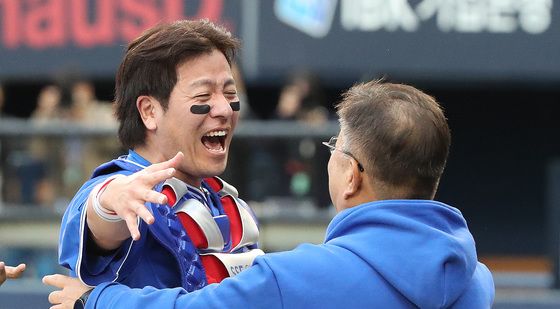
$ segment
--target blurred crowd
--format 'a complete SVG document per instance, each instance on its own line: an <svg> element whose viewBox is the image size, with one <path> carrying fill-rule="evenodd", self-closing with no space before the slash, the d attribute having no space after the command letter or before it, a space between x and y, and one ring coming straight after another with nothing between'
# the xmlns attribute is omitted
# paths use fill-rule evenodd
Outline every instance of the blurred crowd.
<svg viewBox="0 0 560 309"><path fill-rule="evenodd" d="M113 156L116 152L120 151L114 138L105 136L92 138L68 135L64 137L44 135L19 138L15 135L0 140L1 174L1 203L28 208L39 207L51 212L61 212L77 189L95 166ZM78 80L67 87L56 84L48 84L41 88L37 97L35 107L27 121L39 130L46 126L59 126L66 123L73 123L89 127L112 126L116 125L113 115L111 103L97 100L93 83L85 80ZM33 278L40 278L46 274L61 270L56 262L57 258L56 250L48 248L38 248L23 245L14 247L0 247L2 259L9 263L25 260L31 265L24 276ZM0 117L4 119L15 118L2 112L6 103L17 104L16 102L5 102L4 90L0 86Z"/></svg>
<svg viewBox="0 0 560 309"><path fill-rule="evenodd" d="M65 204L64 196L71 196L93 168L119 150L113 138L108 137L100 138L60 137L38 135L30 138L7 138L2 141L2 156L3 178L2 199L4 203L30 206L53 207L57 202ZM89 127L112 126L117 125L113 115L111 103L97 100L93 83L85 80L78 80L66 87L55 84L49 84L42 87L37 97L35 107L28 120L33 125L39 129L44 126L56 126L65 123L73 123ZM15 102L4 102L4 91L0 89L0 108L9 103L16 104ZM2 112L3 119L11 117Z"/></svg>
<svg viewBox="0 0 560 309"><path fill-rule="evenodd" d="M257 144L252 145L250 154L251 158L248 173L248 193L252 200L260 202L272 196L280 197L287 196L295 197L300 199L311 198L315 205L327 206L329 203L328 194L324 194L327 179L325 167L328 159L328 152L316 151L320 146L320 141L309 138L290 139L280 143L276 140L266 139ZM289 76L280 91L278 101L271 119L279 121L293 121L319 127L323 126L332 116L327 108L326 94L321 84L319 77L308 71L298 71ZM262 174L267 175L276 175L266 181L262 181Z"/></svg>
<svg viewBox="0 0 560 309"><path fill-rule="evenodd" d="M6 204L53 208L58 212L63 211L68 201L96 166L127 150L120 148L115 136L83 136L70 134L66 136L34 136L26 139L6 138L2 142L1 152L3 176L1 201ZM329 153L317 151L320 141L307 138L282 140L264 139L255 142L244 142L239 139L234 148L240 149L243 157L251 159L239 163L234 169L245 177L234 176L237 184L243 188L248 200L261 202L269 198L288 197L313 200L314 204L324 207L328 206L328 195L319 188L325 188L325 164ZM78 124L87 128L111 127L116 125L111 102L98 100L93 82L86 80L78 80L71 82L46 84L38 93L34 109L28 120L34 127L53 126L69 123ZM234 66L233 71L242 105L240 118L254 120L270 119L278 121L297 122L320 127L333 118L327 102L325 92L318 76L309 71L298 71L289 76L278 92L278 99L272 113L264 116L253 112L239 66ZM4 118L11 117L2 112L5 104L16 102L5 102L3 89L0 85L0 115ZM261 175L275 175L264 180ZM234 151L231 160L236 160Z"/></svg>

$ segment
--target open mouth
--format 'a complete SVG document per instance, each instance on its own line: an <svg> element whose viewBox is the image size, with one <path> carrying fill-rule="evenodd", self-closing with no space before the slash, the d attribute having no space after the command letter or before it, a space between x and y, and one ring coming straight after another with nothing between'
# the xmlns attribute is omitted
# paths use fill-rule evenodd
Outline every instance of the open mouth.
<svg viewBox="0 0 560 309"><path fill-rule="evenodd" d="M201 140L205 147L209 150L215 152L223 152L225 149L225 142L227 135L227 130L215 130L217 131L213 131L209 132L202 137Z"/></svg>

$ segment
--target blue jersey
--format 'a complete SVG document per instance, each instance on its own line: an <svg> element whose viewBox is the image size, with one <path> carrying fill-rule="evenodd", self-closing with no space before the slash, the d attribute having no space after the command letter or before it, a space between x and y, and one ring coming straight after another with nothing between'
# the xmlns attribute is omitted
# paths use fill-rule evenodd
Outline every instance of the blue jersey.
<svg viewBox="0 0 560 309"><path fill-rule="evenodd" d="M211 285L192 293L187 293L181 288L159 290L149 287L132 290L125 286L109 283L97 287L89 297L86 308L282 308L449 308L470 309L491 308L494 297L494 286L491 274L487 267L477 261L475 243L460 212L454 208L439 202L424 200L388 200L363 204L340 212L328 226L325 243L318 245L304 244L291 251L268 254L256 258L253 266L236 277L226 279L217 285Z"/></svg>
<svg viewBox="0 0 560 309"><path fill-rule="evenodd" d="M95 186L103 182L109 177L116 174L130 175L151 164L131 149L128 155L104 164L95 170L91 179L85 183L72 200L65 213L62 220L59 244L59 264L71 270L71 275L79 277L85 284L92 286L105 282L118 282L131 287L153 286L158 288L181 287L188 291L199 289L207 284L207 278L199 250L194 244L177 214L170 206L151 203L146 204L156 220L150 226L139 219L139 228L141 236L139 241L126 240L118 249L110 252L99 252L93 244L87 227L85 206L89 195ZM219 252L232 252L229 231L229 220L224 210L218 193L203 181L200 189L184 184L186 189L178 198L182 201L194 201L203 206L213 224L218 227L219 239L224 239ZM256 241L246 241L234 249L238 252L257 247ZM161 191L163 183L156 186L155 191Z"/></svg>

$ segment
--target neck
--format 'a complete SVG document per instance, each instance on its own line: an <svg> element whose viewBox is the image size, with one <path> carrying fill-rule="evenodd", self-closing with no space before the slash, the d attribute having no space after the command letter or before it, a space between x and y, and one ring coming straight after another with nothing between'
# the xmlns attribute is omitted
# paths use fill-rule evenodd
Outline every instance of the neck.
<svg viewBox="0 0 560 309"><path fill-rule="evenodd" d="M193 177L187 174L182 172L178 169L177 169L175 174L174 177L179 179L188 184L197 188L200 188L201 186L202 178Z"/></svg>
<svg viewBox="0 0 560 309"><path fill-rule="evenodd" d="M336 207L337 208L337 212L367 203L380 200L373 192L361 192L355 196L349 197L342 202L340 206Z"/></svg>

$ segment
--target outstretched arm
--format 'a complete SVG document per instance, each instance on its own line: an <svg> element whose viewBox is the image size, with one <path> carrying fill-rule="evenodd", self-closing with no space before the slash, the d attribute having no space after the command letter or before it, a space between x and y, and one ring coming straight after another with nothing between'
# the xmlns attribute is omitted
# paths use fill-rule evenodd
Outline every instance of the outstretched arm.
<svg viewBox="0 0 560 309"><path fill-rule="evenodd" d="M0 286L8 279L12 279L19 278L24 271L26 267L26 265L24 264L20 264L16 267L6 266L4 262L0 262Z"/></svg>
<svg viewBox="0 0 560 309"><path fill-rule="evenodd" d="M190 293L181 288L157 289L149 286L141 289L132 289L122 284L107 282L101 284L94 289L89 296L86 308L162 308L266 308L270 309L283 307L281 294L274 274L269 268L261 264L256 264L234 277L225 279L220 284L212 284L201 289ZM78 280L73 278L58 274L43 277L43 283L60 289L49 294L49 302L54 305L51 309L73 308L74 301L89 289Z"/></svg>
<svg viewBox="0 0 560 309"><path fill-rule="evenodd" d="M183 158L183 154L179 152L175 157L167 161L155 164L129 176L119 175L103 187L101 183L88 197L87 208L87 223L93 239L100 248L107 250L117 249L123 241L131 237L135 240L139 240L138 217L149 224L153 224L154 218L144 204L148 202L162 204L167 202L166 196L153 190L157 184L173 176L175 172L175 167L179 165ZM112 213L122 220L108 220L102 217L103 213L108 214ZM97 202L97 212L94 206Z"/></svg>
<svg viewBox="0 0 560 309"><path fill-rule="evenodd" d="M145 308L149 307L160 308L175 308L180 295L186 295L186 291L180 288L166 289L158 290L152 287L147 287L143 289L132 289L124 285L116 284L103 283L94 290L86 303L86 308L123 308L123 304L127 308ZM72 309L77 299L92 288L86 286L76 278L56 274L43 277L43 283L60 289L50 293L48 299L53 306L49 309ZM99 303L95 294L101 293L105 290L115 296Z"/></svg>

